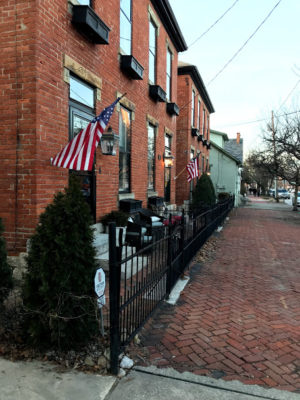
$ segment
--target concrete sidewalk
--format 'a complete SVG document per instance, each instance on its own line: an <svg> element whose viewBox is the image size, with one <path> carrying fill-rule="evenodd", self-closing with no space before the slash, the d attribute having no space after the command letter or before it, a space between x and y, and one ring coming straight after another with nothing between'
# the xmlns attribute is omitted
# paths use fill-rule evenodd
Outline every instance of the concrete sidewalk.
<svg viewBox="0 0 300 400"><path fill-rule="evenodd" d="M186 372L180 373L172 369L158 369L155 367L137 367L130 372L129 375L122 379L116 387L108 396L106 400L142 400L140 399L155 400L163 399L170 400L263 400L300 400L300 395L274 389L265 389L255 385L245 385L237 381L228 382L205 377Z"/></svg>
<svg viewBox="0 0 300 400"><path fill-rule="evenodd" d="M273 389L264 389L254 385L245 385L236 381L228 382L200 376L190 373L180 373L172 369L158 369L154 367L137 367L130 371L128 375L121 379L110 376L104 376L74 372L60 373L51 364L38 362L11 362L0 358L0 400L108 400L139 400L143 399L152 400L166 399L171 400L238 400L299 400L300 395Z"/></svg>

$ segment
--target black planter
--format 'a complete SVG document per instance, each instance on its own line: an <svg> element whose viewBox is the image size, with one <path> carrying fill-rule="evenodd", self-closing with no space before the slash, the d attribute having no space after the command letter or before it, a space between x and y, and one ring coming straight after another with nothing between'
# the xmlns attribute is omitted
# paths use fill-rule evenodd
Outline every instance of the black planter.
<svg viewBox="0 0 300 400"><path fill-rule="evenodd" d="M98 44L109 44L109 33L110 29L106 25L94 11L91 7L83 5L73 5L73 13L72 22L77 29L82 34L93 43Z"/></svg>
<svg viewBox="0 0 300 400"><path fill-rule="evenodd" d="M149 94L152 99L156 101L162 102L166 102L166 92L158 85L150 85L149 88Z"/></svg>
<svg viewBox="0 0 300 400"><path fill-rule="evenodd" d="M191 133L193 137L198 137L199 131L197 128L191 128Z"/></svg>
<svg viewBox="0 0 300 400"><path fill-rule="evenodd" d="M177 115L178 117L179 113L179 108L177 104L175 103L167 103L167 112L171 115Z"/></svg>
<svg viewBox="0 0 300 400"><path fill-rule="evenodd" d="M144 69L135 58L131 55L121 55L121 68L127 75L133 79L137 80L141 80L143 79L143 75Z"/></svg>

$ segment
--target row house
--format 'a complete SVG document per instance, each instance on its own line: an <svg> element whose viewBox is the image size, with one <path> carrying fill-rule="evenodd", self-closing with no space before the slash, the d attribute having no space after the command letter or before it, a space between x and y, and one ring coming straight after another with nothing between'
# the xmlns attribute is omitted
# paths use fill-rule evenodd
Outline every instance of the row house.
<svg viewBox="0 0 300 400"><path fill-rule="evenodd" d="M177 120L176 141L176 174L175 178L176 182L176 204L179 206L188 205L191 198L193 189L195 184L195 179L188 183L185 171L186 166L192 158L198 157L200 174L202 174L209 171L210 126L210 115L215 111L200 74L196 66L181 62L178 62L178 89L177 89L178 103L180 110L180 115Z"/></svg>
<svg viewBox="0 0 300 400"><path fill-rule="evenodd" d="M126 203L137 201L146 208L150 197L162 197L168 205L180 206L189 200L193 184L187 184L185 168L191 157L199 155L201 172L208 169L209 129L209 116L214 110L198 70L194 65L178 64L178 54L188 49L168 0L113 0L104 2L100 0L7 0L0 13L2 64L1 74L0 109L2 128L0 146L1 164L0 216L3 220L9 255L16 255L25 250L27 241L34 232L39 216L56 193L67 185L70 174L75 173L80 179L94 222L98 222L102 216ZM118 146L115 155L105 156L99 145L96 150L92 172L80 172L52 166L50 160L98 114L122 95L109 122L109 130L118 137Z"/></svg>
<svg viewBox="0 0 300 400"><path fill-rule="evenodd" d="M75 172L81 180L95 223L104 214L118 208L122 199L138 199L145 208L148 198L154 196L165 197L170 204L175 204L174 170L166 169L166 159L176 154L177 82L178 53L186 50L187 46L171 8L167 0L113 0L109 1L93 0L9 0L1 8L1 42L2 58L0 104L2 130L0 146L1 160L1 185L0 214L6 228L6 237L9 253L13 255L25 250L27 240L33 233L40 214L52 200L55 193L66 187L71 171L52 166L49 161L94 117L118 97L123 96L108 124L119 137L119 145L115 156L103 156L99 145L96 151L93 170L89 172Z"/></svg>

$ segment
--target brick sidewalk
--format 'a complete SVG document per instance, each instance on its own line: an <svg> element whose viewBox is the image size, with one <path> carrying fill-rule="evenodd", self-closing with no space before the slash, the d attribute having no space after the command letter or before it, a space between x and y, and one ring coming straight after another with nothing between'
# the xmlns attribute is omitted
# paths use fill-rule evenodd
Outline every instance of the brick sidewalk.
<svg viewBox="0 0 300 400"><path fill-rule="evenodd" d="M184 290L176 307L164 303L141 332L142 345L131 350L138 351L140 364L174 368L179 371L188 371L227 380L238 379L244 383L261 385L292 391L300 391L300 215L286 209L281 211L241 208L233 211L217 241L217 248L211 258L203 264L194 263L190 272L191 280Z"/></svg>

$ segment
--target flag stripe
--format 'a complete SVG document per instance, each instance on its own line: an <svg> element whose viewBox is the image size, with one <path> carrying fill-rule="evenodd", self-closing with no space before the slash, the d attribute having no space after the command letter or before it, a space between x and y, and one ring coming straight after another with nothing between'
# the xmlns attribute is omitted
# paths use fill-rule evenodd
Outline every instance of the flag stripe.
<svg viewBox="0 0 300 400"><path fill-rule="evenodd" d="M186 169L188 173L187 179L189 183L193 178L199 176L199 161L198 157L194 157L196 158L191 159L189 163L187 164Z"/></svg>
<svg viewBox="0 0 300 400"><path fill-rule="evenodd" d="M115 105L121 99L119 98L109 106L103 110L99 116L95 118L79 133L51 160L51 164L54 166L78 170L92 170L95 150L107 125L114 110Z"/></svg>

